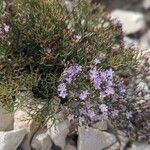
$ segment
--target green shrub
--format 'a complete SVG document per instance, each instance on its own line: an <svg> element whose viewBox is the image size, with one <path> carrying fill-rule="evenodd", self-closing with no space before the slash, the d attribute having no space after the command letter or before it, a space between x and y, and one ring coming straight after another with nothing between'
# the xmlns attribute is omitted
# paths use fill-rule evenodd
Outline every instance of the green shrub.
<svg viewBox="0 0 150 150"><path fill-rule="evenodd" d="M13 107L19 106L27 100L25 97L23 101L17 101L16 98L20 93L28 91L32 92L35 98L35 104L39 104L44 102L44 107L40 108L31 105L30 110L34 110L36 112L32 117L43 123L50 117L54 117L55 113L63 110L70 121L76 124L90 124L99 120L109 118L118 126L124 128L130 127L135 123L135 118L132 117L136 111L133 106L134 104L127 96L127 81L134 73L134 66L136 62L136 55L134 49L130 48L125 48L123 41L123 36L120 24L116 24L114 20L109 19L108 14L104 12L102 6L91 6L85 1L79 1L70 13L63 4L56 0L15 0L11 14L6 14L2 11L0 15L0 37L1 41L0 48L3 53L0 59L1 63L0 67L1 71L0 76L0 101L3 106L10 110L14 110ZM118 110L120 114L118 117L117 112Z"/></svg>

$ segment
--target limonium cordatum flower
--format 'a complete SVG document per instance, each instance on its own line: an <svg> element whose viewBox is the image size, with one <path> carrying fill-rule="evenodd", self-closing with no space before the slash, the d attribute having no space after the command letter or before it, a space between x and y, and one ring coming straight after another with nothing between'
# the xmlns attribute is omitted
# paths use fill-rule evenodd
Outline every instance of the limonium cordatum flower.
<svg viewBox="0 0 150 150"><path fill-rule="evenodd" d="M73 65L68 68L64 71L64 80L68 82L69 83L71 83L74 78L82 71L82 66L81 66L77 64L75 65Z"/></svg>
<svg viewBox="0 0 150 150"><path fill-rule="evenodd" d="M133 114L130 110L128 113L128 110L125 114L127 119L128 119L132 118Z"/></svg>
<svg viewBox="0 0 150 150"><path fill-rule="evenodd" d="M86 91L82 91L80 95L79 94L79 98L82 100L85 100L88 96L90 93L89 94L88 90L84 90Z"/></svg>
<svg viewBox="0 0 150 150"><path fill-rule="evenodd" d="M100 107L98 108L102 111L100 112L107 112L108 110L108 106L106 104L102 104L98 106Z"/></svg>
<svg viewBox="0 0 150 150"><path fill-rule="evenodd" d="M10 28L10 26L5 24L4 23L4 28L5 32L8 32Z"/></svg>
<svg viewBox="0 0 150 150"><path fill-rule="evenodd" d="M67 95L67 91L65 83L61 83L58 87L58 93L59 97L65 98Z"/></svg>
<svg viewBox="0 0 150 150"><path fill-rule="evenodd" d="M114 110L110 113L112 113L112 117L114 117L118 116L119 111L118 110Z"/></svg>

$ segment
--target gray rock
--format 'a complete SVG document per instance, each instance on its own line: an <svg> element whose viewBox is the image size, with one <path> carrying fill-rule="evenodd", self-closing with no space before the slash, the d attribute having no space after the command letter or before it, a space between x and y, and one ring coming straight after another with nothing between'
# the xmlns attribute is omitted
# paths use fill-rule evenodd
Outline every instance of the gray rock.
<svg viewBox="0 0 150 150"><path fill-rule="evenodd" d="M145 49L150 49L150 30L148 30L140 39L139 44L140 48ZM150 1L149 0L149 2L150 2Z"/></svg>
<svg viewBox="0 0 150 150"><path fill-rule="evenodd" d="M70 130L69 131L70 123L68 120L62 120L63 116L62 115L64 114L59 113L61 114L57 114L55 118L55 121L51 119L48 120L47 125L48 130L47 133L50 137L51 139L54 143L54 144L62 148L63 150L66 144L66 138Z"/></svg>
<svg viewBox="0 0 150 150"><path fill-rule="evenodd" d="M143 8L146 10L150 9L150 0L144 0L143 3Z"/></svg>
<svg viewBox="0 0 150 150"><path fill-rule="evenodd" d="M8 113L6 110L1 107L0 108L0 122L1 120L0 127L0 131L8 131L13 129L13 126L14 118L13 114Z"/></svg>
<svg viewBox="0 0 150 150"><path fill-rule="evenodd" d="M28 106L29 105L30 105L29 101L35 101L32 95L33 94L26 92L28 93L22 93L17 97L17 101L20 101L23 97L25 100L25 101L24 105L20 108L16 109L15 113L14 114L14 129L18 129L22 128L26 129L28 133L25 137L20 147L25 150L31 150L31 144L30 146L31 140L35 132L39 129L39 124L40 126L39 122L36 122L29 114L29 110L31 114L31 112Z"/></svg>
<svg viewBox="0 0 150 150"><path fill-rule="evenodd" d="M65 150L77 150L77 149L74 145L68 144L67 144L64 149Z"/></svg>
<svg viewBox="0 0 150 150"><path fill-rule="evenodd" d="M119 142L117 142L111 146L110 147L105 149L106 150L120 150L120 146Z"/></svg>
<svg viewBox="0 0 150 150"><path fill-rule="evenodd" d="M133 143L130 149L129 147L127 150L150 150L150 144L142 143Z"/></svg>
<svg viewBox="0 0 150 150"><path fill-rule="evenodd" d="M119 130L117 132L117 137L119 140L120 145L120 149L118 150L124 150L126 146L129 141L129 139L124 132L123 132Z"/></svg>
<svg viewBox="0 0 150 150"><path fill-rule="evenodd" d="M15 130L4 132L0 132L0 150L16 150L18 148L22 141L24 137L27 133L28 132L24 129L17 129L19 130Z"/></svg>
<svg viewBox="0 0 150 150"><path fill-rule="evenodd" d="M145 24L144 15L142 13L138 12L128 11L117 9L113 11L112 10L111 17L113 19L118 19L122 25L123 30L125 33L126 34L132 34L145 29L146 25Z"/></svg>
<svg viewBox="0 0 150 150"><path fill-rule="evenodd" d="M35 149L36 150L50 150L52 146L52 142L49 135L45 132L47 131L43 129L41 129L37 131L34 136L31 143L31 147Z"/></svg>
<svg viewBox="0 0 150 150"><path fill-rule="evenodd" d="M93 125L93 128L100 129L98 130L106 131L108 129L108 125L107 121L100 121L96 123Z"/></svg>
<svg viewBox="0 0 150 150"><path fill-rule="evenodd" d="M79 134L78 141L78 150L101 150L105 148L109 147L116 142L116 137L112 134L102 131L101 131L97 129L81 127L79 127L78 130Z"/></svg>
<svg viewBox="0 0 150 150"><path fill-rule="evenodd" d="M136 39L132 39L126 36L125 35L124 39L123 39L126 47L133 47L138 48L139 46L139 44L137 40Z"/></svg>

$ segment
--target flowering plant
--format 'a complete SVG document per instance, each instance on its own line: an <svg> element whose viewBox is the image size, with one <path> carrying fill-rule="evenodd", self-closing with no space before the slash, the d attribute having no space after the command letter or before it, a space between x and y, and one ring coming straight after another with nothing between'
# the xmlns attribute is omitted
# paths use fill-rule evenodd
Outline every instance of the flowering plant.
<svg viewBox="0 0 150 150"><path fill-rule="evenodd" d="M65 111L66 117L71 122L78 125L91 125L95 122L101 120L111 120L116 126L129 129L134 128L135 121L138 116L132 100L128 96L128 80L134 73L134 66L136 62L136 55L134 49L125 47L123 41L123 37L120 24L114 23L103 10L102 6L89 5L86 1L79 1L71 11L67 10L65 5L56 0L15 0L11 14L1 12L0 17L0 41L1 39L0 49L4 52L0 60L1 64L0 83L0 101L2 105L8 108L13 108L16 104L22 105L15 99L20 92L27 91L31 91L36 99L36 103L44 103L44 108L36 108L36 113L33 117L39 121L44 122L49 116L54 117L55 112ZM55 103L59 103L57 107L55 107Z"/></svg>

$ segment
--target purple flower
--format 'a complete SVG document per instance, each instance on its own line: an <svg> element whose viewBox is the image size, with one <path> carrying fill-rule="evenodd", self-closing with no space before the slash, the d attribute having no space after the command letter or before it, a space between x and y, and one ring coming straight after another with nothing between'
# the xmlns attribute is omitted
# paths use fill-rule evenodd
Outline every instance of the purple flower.
<svg viewBox="0 0 150 150"><path fill-rule="evenodd" d="M73 114L69 114L67 117L69 121L74 120L74 115Z"/></svg>
<svg viewBox="0 0 150 150"><path fill-rule="evenodd" d="M100 90L101 89L100 85L101 87L102 82L100 77L99 76L93 80L93 85L95 89L96 90Z"/></svg>
<svg viewBox="0 0 150 150"><path fill-rule="evenodd" d="M86 108L89 109L93 106L89 101L86 101L85 104Z"/></svg>
<svg viewBox="0 0 150 150"><path fill-rule="evenodd" d="M67 96L67 92L65 91L61 92L59 94L60 97L65 98Z"/></svg>
<svg viewBox="0 0 150 150"><path fill-rule="evenodd" d="M51 53L52 49L50 48L45 48L44 51L45 52L49 54Z"/></svg>
<svg viewBox="0 0 150 150"><path fill-rule="evenodd" d="M65 80L70 84L71 83L73 79L70 77L66 77Z"/></svg>
<svg viewBox="0 0 150 150"><path fill-rule="evenodd" d="M64 79L69 83L71 83L74 77L75 78L82 70L82 66L81 66L77 64L78 65L71 66L67 69L64 71Z"/></svg>
<svg viewBox="0 0 150 150"><path fill-rule="evenodd" d="M87 115L91 118L89 119L93 119L96 115L94 111L92 110L88 110L88 111Z"/></svg>
<svg viewBox="0 0 150 150"><path fill-rule="evenodd" d="M112 117L114 117L118 116L119 111L118 110L114 110L110 113L112 113Z"/></svg>
<svg viewBox="0 0 150 150"><path fill-rule="evenodd" d="M108 80L108 79L107 75L105 71L102 71L100 74L101 79L103 82L107 82Z"/></svg>
<svg viewBox="0 0 150 150"><path fill-rule="evenodd" d="M92 80L97 78L99 74L99 72L98 72L96 67L92 68L94 69L91 69L89 74L90 76L91 81Z"/></svg>
<svg viewBox="0 0 150 150"><path fill-rule="evenodd" d="M86 90L85 91L81 91L83 92L79 95L79 97L81 100L85 100L90 93Z"/></svg>
<svg viewBox="0 0 150 150"><path fill-rule="evenodd" d="M112 79L113 77L114 72L110 67L110 69L105 71L107 76L107 78Z"/></svg>
<svg viewBox="0 0 150 150"><path fill-rule="evenodd" d="M114 94L114 89L113 88L109 86L109 87L106 88L105 92L107 96L113 94Z"/></svg>
<svg viewBox="0 0 150 150"><path fill-rule="evenodd" d="M77 43L82 37L83 36L78 35L74 35L73 38Z"/></svg>
<svg viewBox="0 0 150 150"><path fill-rule="evenodd" d="M134 128L132 123L129 121L128 126L130 128Z"/></svg>
<svg viewBox="0 0 150 150"><path fill-rule="evenodd" d="M95 65L100 64L102 62L97 58L96 59L95 58L93 62L94 64Z"/></svg>
<svg viewBox="0 0 150 150"><path fill-rule="evenodd" d="M59 97L65 98L67 95L67 91L65 83L61 83L58 87L58 90L57 88L59 95Z"/></svg>
<svg viewBox="0 0 150 150"><path fill-rule="evenodd" d="M100 107L98 108L102 111L100 112L107 112L108 110L108 106L106 104L102 104L98 106Z"/></svg>
<svg viewBox="0 0 150 150"><path fill-rule="evenodd" d="M126 87L123 81L120 81L118 85L119 90L121 94L124 94L126 91Z"/></svg>
<svg viewBox="0 0 150 150"><path fill-rule="evenodd" d="M10 28L10 26L5 24L4 23L4 28L5 32L8 32Z"/></svg>
<svg viewBox="0 0 150 150"><path fill-rule="evenodd" d="M80 115L84 115L88 113L87 112L84 108L83 108L79 109L79 111Z"/></svg>
<svg viewBox="0 0 150 150"><path fill-rule="evenodd" d="M130 110L128 113L128 110L125 114L127 119L129 119L133 117L133 115L131 114L133 114Z"/></svg>

